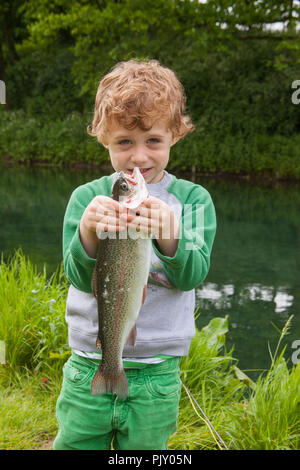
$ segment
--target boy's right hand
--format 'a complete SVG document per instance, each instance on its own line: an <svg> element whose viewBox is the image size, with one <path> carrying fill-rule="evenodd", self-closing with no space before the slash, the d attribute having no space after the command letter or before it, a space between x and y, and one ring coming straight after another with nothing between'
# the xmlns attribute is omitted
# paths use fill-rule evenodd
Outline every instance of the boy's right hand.
<svg viewBox="0 0 300 470"><path fill-rule="evenodd" d="M96 258L97 248L99 238L102 231L117 232L124 230L126 227L126 223L119 219L120 214L127 211L118 202L109 197L100 195L95 197L86 208L82 216L79 229L81 242L87 254L92 258Z"/></svg>

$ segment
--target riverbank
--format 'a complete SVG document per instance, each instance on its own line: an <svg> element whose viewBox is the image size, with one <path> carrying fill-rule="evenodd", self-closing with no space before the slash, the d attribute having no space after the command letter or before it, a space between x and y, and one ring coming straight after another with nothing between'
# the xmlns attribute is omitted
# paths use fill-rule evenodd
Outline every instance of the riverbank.
<svg viewBox="0 0 300 470"><path fill-rule="evenodd" d="M247 134L232 134L221 131L204 130L202 123L195 122L196 130L172 147L168 168L173 172L187 173L193 180L199 173L221 177L231 177L248 179L300 181L300 158L299 154L300 140L300 134L289 135ZM89 136L86 131L91 116L74 112L61 119L50 121L43 117L30 116L22 111L2 111L0 113L0 164L10 165L15 164L22 164L28 166L51 166L75 168L111 168L107 150L94 139Z"/></svg>
<svg viewBox="0 0 300 470"><path fill-rule="evenodd" d="M18 251L8 262L0 261L0 338L6 345L6 359L4 364L0 364L0 399L2 412L0 418L0 449L39 449L47 447L56 434L55 406L62 380L62 366L70 354L67 344L67 330L64 318L66 297L68 285L61 266L50 278L45 271L40 272ZM284 357L284 338L292 324L291 319L279 335L278 343L270 358L270 367L254 382L238 368L233 349L227 350L226 337L228 330L228 318L216 317L198 331L192 342L188 356L181 361L181 379L197 401L229 449L292 450L300 448L300 426L299 407L300 365L289 367ZM181 396L178 429L169 442L169 448L178 450L217 449L225 447L211 430L210 426L197 407L193 408L189 397L183 387Z"/></svg>
<svg viewBox="0 0 300 470"><path fill-rule="evenodd" d="M172 172L176 177L186 179L192 181L199 181L203 177L209 179L236 181L246 181L261 185L269 184L277 186L280 184L287 184L291 183L296 184L300 183L300 178L295 178L291 176L286 176L282 175L278 172L273 174L268 172L254 173L237 173L215 172L205 172L193 165L189 170L173 169ZM100 164L92 163L79 162L60 164L38 160L16 161L9 157L0 155L0 167L8 168L19 167L29 168L64 169L83 171L95 170L102 175L110 175L114 170L109 161Z"/></svg>

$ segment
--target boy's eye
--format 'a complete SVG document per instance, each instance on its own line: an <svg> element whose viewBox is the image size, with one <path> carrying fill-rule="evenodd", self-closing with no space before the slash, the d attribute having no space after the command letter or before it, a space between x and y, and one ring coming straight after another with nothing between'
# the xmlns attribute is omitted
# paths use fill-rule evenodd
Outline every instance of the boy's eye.
<svg viewBox="0 0 300 470"><path fill-rule="evenodd" d="M118 141L118 145L125 146L127 146L131 144L132 143L131 140L127 139L122 139ZM149 143L150 145L159 143L161 141L157 138L149 138L147 141L148 145Z"/></svg>

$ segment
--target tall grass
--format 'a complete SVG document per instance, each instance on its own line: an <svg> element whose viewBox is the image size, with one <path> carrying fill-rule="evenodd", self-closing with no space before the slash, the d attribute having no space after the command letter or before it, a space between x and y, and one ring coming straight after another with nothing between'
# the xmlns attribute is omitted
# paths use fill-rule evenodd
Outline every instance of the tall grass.
<svg viewBox="0 0 300 470"><path fill-rule="evenodd" d="M0 267L0 340L4 341L6 349L6 364L4 368L9 373L5 376L13 378L16 371L29 369L34 371L54 369L58 370L61 364L57 361L57 357L63 358L69 354L66 341L67 335L67 330L64 317L65 302L68 285L61 265L51 277L47 278L46 269L41 274L19 250L6 263L2 257Z"/></svg>
<svg viewBox="0 0 300 470"><path fill-rule="evenodd" d="M271 354L271 365L268 371L259 377L248 401L244 403L241 415L241 408L237 414L234 408L231 409L229 415L230 422L236 422L236 430L230 429L232 440L232 446L241 449L286 450L293 449L299 449L300 441L300 363L289 371L284 355L286 347L285 345L280 353L279 347L283 338L288 332L292 316L290 317L281 333L274 355Z"/></svg>
<svg viewBox="0 0 300 470"><path fill-rule="evenodd" d="M228 330L227 319L215 318L198 333L192 342L189 355L181 361L181 376L184 383L194 396L220 436L222 443L202 416L198 416L189 401L188 396L183 389L180 405L179 429L170 440L171 447L175 449L197 449L208 450L222 448L245 450L277 450L300 449L300 364L289 369L284 358L285 347L279 352L279 346L288 331L289 321L282 331L275 352L271 357L270 369L260 375L256 384L238 368L230 350L226 355L225 346L225 335ZM223 440L226 446L222 445Z"/></svg>
<svg viewBox="0 0 300 470"><path fill-rule="evenodd" d="M185 387L182 391L177 432L172 435L169 441L169 448L181 450L207 449L299 449L300 439L300 364L289 369L284 357L285 347L280 350L281 344L290 326L290 320L282 331L275 352L271 354L269 370L261 374L255 384L238 368L237 360L233 356L233 350L226 351L226 334L228 330L228 318L214 318L207 326L198 331L191 344L189 355L181 360L181 377ZM17 251L8 261L1 260L0 269L0 339L6 344L6 364L0 364L0 449L38 449L44 441L54 437L56 433L55 404L60 389L63 364L70 353L67 343L67 330L64 317L68 284L61 267L48 279L45 269L41 274L21 252ZM201 409L191 403L191 393Z"/></svg>
<svg viewBox="0 0 300 470"><path fill-rule="evenodd" d="M225 340L225 335L228 330L228 318L214 318L207 326L197 333L191 344L189 355L183 358L181 362L181 378L184 384L196 399L205 413L213 423L218 432L222 435L224 428L224 423L227 409L231 407L232 403L241 399L245 387L243 383L237 379L233 371L233 366L236 362L232 356L232 351L224 352ZM208 449L215 448L216 444L214 438L207 425L197 415L191 405L189 397L183 388L181 398L180 407L179 428L177 432L171 439L170 445L174 448L189 449Z"/></svg>

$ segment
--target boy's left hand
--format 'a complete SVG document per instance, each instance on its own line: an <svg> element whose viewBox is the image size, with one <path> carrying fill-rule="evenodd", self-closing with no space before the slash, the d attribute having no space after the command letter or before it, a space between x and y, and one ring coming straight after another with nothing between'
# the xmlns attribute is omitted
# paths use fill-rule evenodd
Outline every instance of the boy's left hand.
<svg viewBox="0 0 300 470"><path fill-rule="evenodd" d="M138 231L142 231L154 235L161 251L165 256L173 257L177 249L180 229L179 222L171 208L163 201L150 195L140 206L134 210L128 210L127 214L120 215L120 219L127 219L127 227L135 228Z"/></svg>

